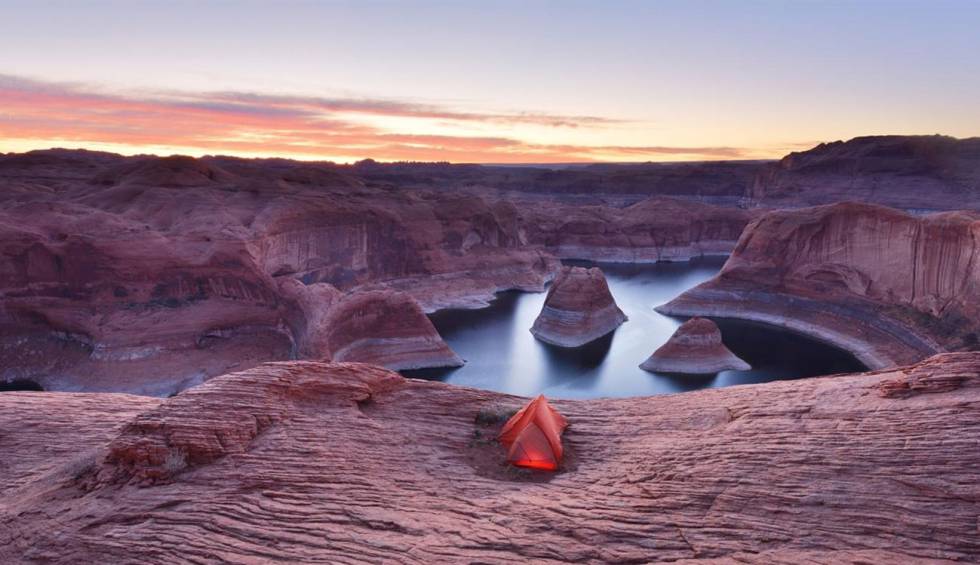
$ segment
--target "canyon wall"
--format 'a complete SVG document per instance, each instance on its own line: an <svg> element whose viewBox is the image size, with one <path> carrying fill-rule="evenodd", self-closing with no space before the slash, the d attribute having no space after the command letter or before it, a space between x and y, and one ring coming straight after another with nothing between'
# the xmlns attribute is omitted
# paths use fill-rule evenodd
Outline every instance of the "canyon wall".
<svg viewBox="0 0 980 565"><path fill-rule="evenodd" d="M0 158L0 200L0 370L0 380L29 379L51 390L102 390L167 395L221 373L274 359L331 358L332 349L317 350L308 334L336 321L325 314L341 293L389 287L406 291L426 308L480 305L501 289L541 290L557 269L558 261L538 248L526 248L513 207L475 197L394 192L365 186L363 182L326 167L226 159L123 157L85 152L57 151ZM422 326L416 339L441 340ZM409 365L428 362L416 357Z"/></svg>
<svg viewBox="0 0 980 565"><path fill-rule="evenodd" d="M651 263L659 261L681 261L704 256L724 256L730 253L744 227L762 211L726 207L665 197L653 197L624 208L601 206L577 206L555 203L550 206L528 207L524 213L528 241L539 244L560 258L633 263Z"/></svg>
<svg viewBox="0 0 980 565"><path fill-rule="evenodd" d="M657 309L663 313L744 318L783 325L819 337L848 349L869 366L879 367L917 360L937 351L975 349L980 335L980 250L977 243L980 232L980 215L964 212L948 212L919 217L888 208L866 204L846 203L827 206L772 212L755 221L746 229L733 253L717 277Z"/></svg>
<svg viewBox="0 0 980 565"><path fill-rule="evenodd" d="M353 557L377 562L694 563L851 563L976 562L980 554L977 519L980 496L980 411L980 353L943 354L915 365L879 372L733 387L646 398L552 402L570 423L563 437L564 463L560 472L540 474L511 468L496 437L505 419L486 417L521 407L527 399L408 378L363 364L273 363L217 378L168 400L116 394L0 393L0 550L0 563L125 562L137 554L142 563L209 561L343 562Z"/></svg>
<svg viewBox="0 0 980 565"><path fill-rule="evenodd" d="M542 291L560 267L559 258L644 263L730 253L745 226L774 206L791 206L855 196L912 208L958 208L978 205L976 141L934 137L881 137L826 144L775 163L751 162L515 167L411 163L342 165L262 159L121 156L102 152L54 150L0 156L0 380L29 379L56 390L118 390L167 395L224 372L275 359L327 358L328 350L317 351L306 332L317 331L335 297L355 292L397 291L409 294L424 310L485 307L500 290ZM937 349L970 347L972 330L956 333L957 316L972 316L955 298L963 279L958 273L968 243L926 234L923 241L937 237L948 242L916 273L902 281L877 254L843 262L834 257L815 257L817 271L791 276L822 284L867 289L869 303L895 305L901 311L862 326L860 343L889 338L913 353L872 360L872 365L914 359ZM809 318L840 318L835 309L804 293L794 294L794 308L810 311ZM901 242L913 237L905 220L881 228ZM855 274L840 266L877 261L882 272ZM882 250L895 265L903 265L907 258L892 246ZM760 281L755 297L768 299L767 281ZM289 281L324 288L304 293ZM861 276L889 278L873 285ZM838 243L827 239L825 255ZM927 228L928 233L959 228ZM796 273L804 265L785 265Z"/></svg>

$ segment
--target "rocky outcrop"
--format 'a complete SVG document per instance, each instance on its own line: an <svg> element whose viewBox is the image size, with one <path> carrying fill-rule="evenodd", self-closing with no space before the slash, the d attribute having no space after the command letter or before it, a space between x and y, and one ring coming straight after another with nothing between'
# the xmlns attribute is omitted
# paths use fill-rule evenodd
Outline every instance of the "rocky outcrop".
<svg viewBox="0 0 980 565"><path fill-rule="evenodd" d="M714 322L705 318L692 318L681 325L664 345L657 349L640 367L646 371L689 374L712 374L728 370L750 370L751 366L731 352L723 343L721 332Z"/></svg>
<svg viewBox="0 0 980 565"><path fill-rule="evenodd" d="M866 366L881 367L912 362L941 350L968 350L977 347L980 330L980 278L977 243L980 232L978 217L971 213L951 212L918 217L891 209L867 204L847 203L771 213L749 225L730 259L717 277L657 309L662 313L743 318L785 326L817 337L853 352Z"/></svg>
<svg viewBox="0 0 980 565"><path fill-rule="evenodd" d="M751 185L749 195L755 202L772 207L803 206L851 200L882 204L902 209L923 210L980 209L980 138L959 139L938 136L872 136L821 144L810 150L789 154L777 163L763 165Z"/></svg>
<svg viewBox="0 0 980 565"><path fill-rule="evenodd" d="M322 324L324 345L333 361L352 361L376 364L394 370L463 366L464 362L444 341L416 301L409 294L393 291L356 292L342 299L332 308Z"/></svg>
<svg viewBox="0 0 980 565"><path fill-rule="evenodd" d="M917 365L872 373L734 387L658 397L553 402L567 420L564 469L546 474L511 469L496 436L503 421L489 424L479 417L491 408L516 409L526 400L495 393L403 378L379 368L359 364L276 363L213 379L170 400L107 394L1 393L0 403L0 563L125 562L137 554L142 563L209 561L343 562L355 559L417 563L478 562L898 563L937 560L976 562L980 554L976 515L980 491L980 456L975 435L980 426L980 353L940 355Z"/></svg>
<svg viewBox="0 0 980 565"><path fill-rule="evenodd" d="M547 343L563 347L578 347L610 333L628 319L616 305L602 271L598 268L591 268L567 266L562 268L549 290L541 312L530 330L536 338Z"/></svg>

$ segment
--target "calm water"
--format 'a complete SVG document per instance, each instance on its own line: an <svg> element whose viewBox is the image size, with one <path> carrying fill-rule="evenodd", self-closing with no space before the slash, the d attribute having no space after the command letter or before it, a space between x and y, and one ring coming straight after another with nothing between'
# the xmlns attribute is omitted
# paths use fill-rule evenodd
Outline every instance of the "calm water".
<svg viewBox="0 0 980 565"><path fill-rule="evenodd" d="M455 384L528 396L540 393L559 398L586 398L649 395L863 370L863 366L849 354L821 343L768 326L730 320L718 320L726 345L754 367L751 371L728 371L705 377L651 374L637 366L670 337L683 320L662 316L652 309L715 275L724 259L706 259L682 263L661 263L650 265L599 264L606 276L612 293L629 319L612 334L579 348L568 350L537 341L528 330L544 305L545 293L502 292L489 308L478 310L447 310L432 314L431 319L449 345L468 362L463 368L409 371L405 375L440 380Z"/></svg>

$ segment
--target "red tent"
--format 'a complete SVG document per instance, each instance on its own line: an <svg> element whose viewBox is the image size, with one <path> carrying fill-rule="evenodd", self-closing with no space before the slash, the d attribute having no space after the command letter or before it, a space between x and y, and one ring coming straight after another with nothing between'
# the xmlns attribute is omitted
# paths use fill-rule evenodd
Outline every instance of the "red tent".
<svg viewBox="0 0 980 565"><path fill-rule="evenodd" d="M508 448L508 462L517 466L548 470L557 470L563 454L561 435L567 424L566 419L549 405L545 397L540 395L515 414L504 426L498 438L504 446Z"/></svg>

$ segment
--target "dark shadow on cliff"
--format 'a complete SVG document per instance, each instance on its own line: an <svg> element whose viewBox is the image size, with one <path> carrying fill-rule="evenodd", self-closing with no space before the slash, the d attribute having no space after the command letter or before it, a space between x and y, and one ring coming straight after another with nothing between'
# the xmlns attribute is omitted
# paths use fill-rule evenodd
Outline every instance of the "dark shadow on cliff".
<svg viewBox="0 0 980 565"><path fill-rule="evenodd" d="M667 382L674 392L687 392L709 387L714 382L718 375L717 373L696 375L692 374L668 373L651 373Z"/></svg>
<svg viewBox="0 0 980 565"><path fill-rule="evenodd" d="M763 382L776 378L783 379L804 378L825 375L867 371L866 367L848 352L812 338L765 324L739 320L718 318L714 320L721 329L725 345L734 353L753 366L751 371L726 371L718 375L722 386ZM793 375L775 374L780 372L777 367L795 366L797 372Z"/></svg>
<svg viewBox="0 0 980 565"><path fill-rule="evenodd" d="M615 332L614 331L581 346L568 348L553 345L538 341L548 359L549 363L560 371L565 369L577 372L594 369L600 366L605 359L609 352Z"/></svg>
<svg viewBox="0 0 980 565"><path fill-rule="evenodd" d="M15 380L0 382L0 392L17 391L21 391L42 392L46 390L38 383L29 379L15 379Z"/></svg>

